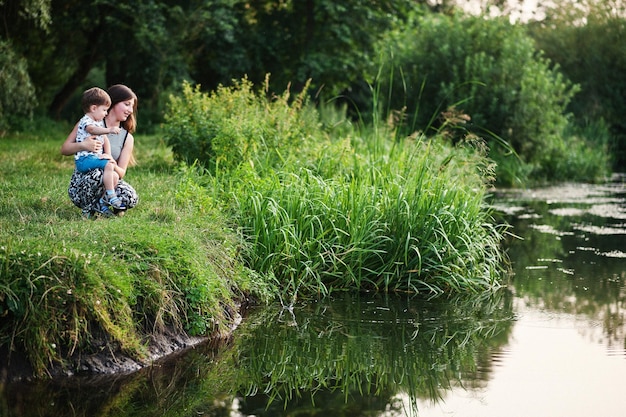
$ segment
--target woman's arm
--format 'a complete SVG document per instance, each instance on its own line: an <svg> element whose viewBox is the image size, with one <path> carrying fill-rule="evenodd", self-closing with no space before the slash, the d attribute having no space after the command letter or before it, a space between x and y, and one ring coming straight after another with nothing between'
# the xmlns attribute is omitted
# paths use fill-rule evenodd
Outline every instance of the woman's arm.
<svg viewBox="0 0 626 417"><path fill-rule="evenodd" d="M76 124L62 145L60 151L62 155L69 156L73 155L79 151L83 151L98 152L102 145L95 137L91 137L82 142L78 143L76 141L76 136L78 128L78 124Z"/></svg>
<svg viewBox="0 0 626 417"><path fill-rule="evenodd" d="M134 147L134 138L132 134L128 133L119 157L118 156L117 165L115 169L121 180L125 176L127 168L128 168L131 158Z"/></svg>

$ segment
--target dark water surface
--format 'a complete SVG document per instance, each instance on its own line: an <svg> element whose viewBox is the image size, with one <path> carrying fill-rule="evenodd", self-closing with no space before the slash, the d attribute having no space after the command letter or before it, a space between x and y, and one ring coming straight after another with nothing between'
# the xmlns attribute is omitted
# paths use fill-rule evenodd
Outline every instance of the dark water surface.
<svg viewBox="0 0 626 417"><path fill-rule="evenodd" d="M0 385L0 417L53 416L326 416L426 416L614 417L626 416L626 190L623 175L604 185L574 184L535 190L499 192L493 204L512 225L517 238L508 239L507 245L514 273L505 288L492 294L430 301L404 297L345 297L296 305L292 310L274 306L250 314L227 345L199 347L136 374L111 378L76 378L47 382Z"/></svg>

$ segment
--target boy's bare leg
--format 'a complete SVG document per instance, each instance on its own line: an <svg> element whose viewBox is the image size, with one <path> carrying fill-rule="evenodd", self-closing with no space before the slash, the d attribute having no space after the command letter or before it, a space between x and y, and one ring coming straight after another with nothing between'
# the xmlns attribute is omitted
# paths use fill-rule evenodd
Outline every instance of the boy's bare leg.
<svg viewBox="0 0 626 417"><path fill-rule="evenodd" d="M103 183L105 190L114 190L115 188L116 182L114 178L114 174L117 175L114 170L114 162L108 162L103 171Z"/></svg>
<svg viewBox="0 0 626 417"><path fill-rule="evenodd" d="M103 202L111 205L115 209L121 210L125 210L126 208L123 202L116 194L115 188L119 180L119 176L114 169L116 165L115 162L111 161L105 167L103 174L103 183L105 188L105 192L103 196Z"/></svg>

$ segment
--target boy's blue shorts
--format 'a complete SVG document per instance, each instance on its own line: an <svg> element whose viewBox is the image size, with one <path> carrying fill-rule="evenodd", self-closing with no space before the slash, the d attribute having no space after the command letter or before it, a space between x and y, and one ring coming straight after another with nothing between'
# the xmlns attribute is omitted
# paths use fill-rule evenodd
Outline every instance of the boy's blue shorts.
<svg viewBox="0 0 626 417"><path fill-rule="evenodd" d="M76 167L79 172L84 173L90 171L94 169L104 169L110 159L101 159L94 155L87 155L83 156L76 160Z"/></svg>

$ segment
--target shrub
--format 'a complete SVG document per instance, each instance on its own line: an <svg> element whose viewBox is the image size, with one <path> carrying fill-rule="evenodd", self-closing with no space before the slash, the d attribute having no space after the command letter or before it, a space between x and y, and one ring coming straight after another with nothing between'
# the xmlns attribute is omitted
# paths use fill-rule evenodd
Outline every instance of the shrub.
<svg viewBox="0 0 626 417"><path fill-rule="evenodd" d="M314 111L299 111L306 105L305 98L306 90L292 100L289 91L268 100L254 92L251 82L244 79L229 87L220 86L214 93L202 93L199 86L193 87L186 82L183 86L182 96L171 96L169 110L166 115L165 134L169 144L177 158L188 163L197 162L213 171L219 169L230 171L244 163L257 164L259 168L269 168L283 165L291 159L307 159L306 150L315 148L310 142L310 133L318 130L318 120Z"/></svg>
<svg viewBox="0 0 626 417"><path fill-rule="evenodd" d="M566 107L578 88L562 76L558 68L536 50L533 41L521 26L510 24L507 20L455 15L428 14L416 19L414 23L391 32L383 44L390 58L384 70L380 71L376 81L380 90L388 93L380 96L385 100L383 108L403 111L408 116L404 126L407 133L417 130L440 128L437 119L442 112L454 107L470 116L471 120L464 124L463 128L490 139L490 148L497 148L504 142L521 158L518 175L507 173L506 178L521 177L527 172L531 177L551 170L551 180L565 179L567 174L556 169L555 161L548 161L542 156L555 150L566 148L565 130L569 123ZM496 158L506 154L506 149L491 154ZM504 162L503 167L512 168L514 164ZM544 163L552 163L547 167L540 167ZM505 177L498 172L499 179Z"/></svg>
<svg viewBox="0 0 626 417"><path fill-rule="evenodd" d="M568 108L577 116L575 123L584 126L588 120L604 120L611 135L611 151L616 156L617 168L621 170L626 162L626 123L623 116L626 111L626 103L624 99L626 92L626 81L623 76L626 69L626 49L622 40L626 35L626 7L623 2L610 2L602 0L585 0L578 3L579 7L562 7L555 5L547 10L546 20L536 22L530 26L531 34L539 46L551 60L559 64L562 71L567 77L581 86L581 91L572 100Z"/></svg>
<svg viewBox="0 0 626 417"><path fill-rule="evenodd" d="M26 60L14 52L10 44L0 40L0 133L7 128L20 117L30 117L36 105L35 89L31 82L28 72Z"/></svg>

